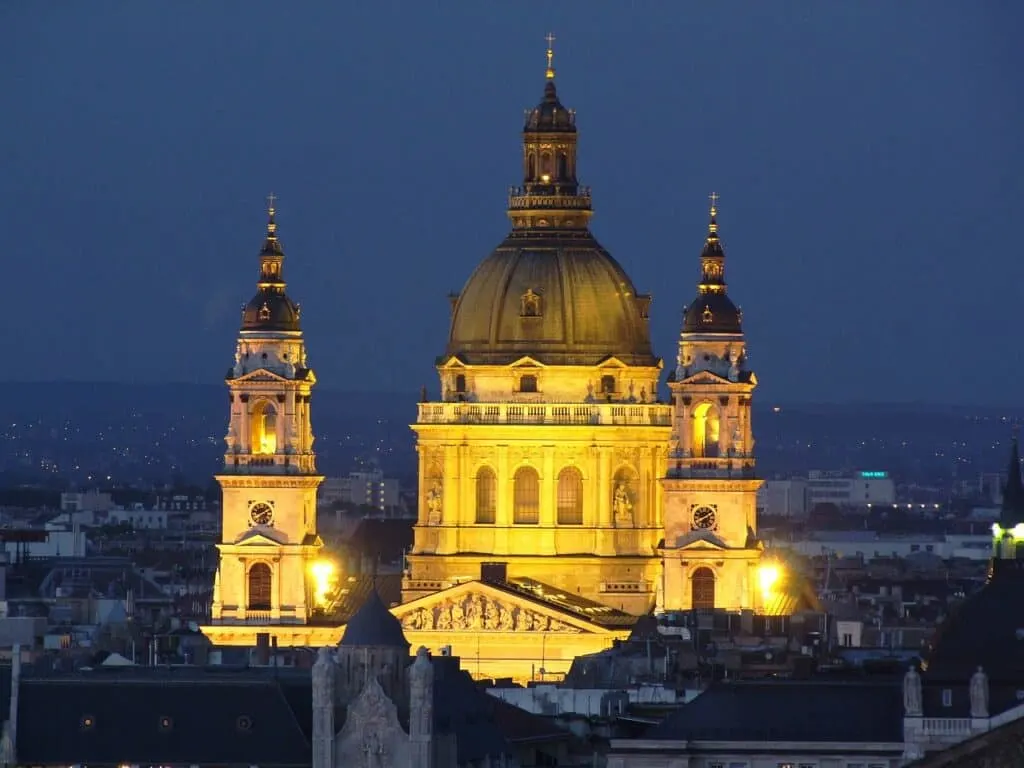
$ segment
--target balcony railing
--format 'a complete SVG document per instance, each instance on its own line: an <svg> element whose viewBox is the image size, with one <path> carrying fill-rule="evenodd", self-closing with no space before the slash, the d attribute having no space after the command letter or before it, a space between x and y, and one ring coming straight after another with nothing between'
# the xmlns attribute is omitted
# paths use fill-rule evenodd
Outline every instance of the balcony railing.
<svg viewBox="0 0 1024 768"><path fill-rule="evenodd" d="M271 610L246 610L245 615L245 620L247 624L260 625L268 625L272 623L271 614Z"/></svg>
<svg viewBox="0 0 1024 768"><path fill-rule="evenodd" d="M972 720L968 718L921 718L921 735L936 737L969 737L972 733Z"/></svg>
<svg viewBox="0 0 1024 768"><path fill-rule="evenodd" d="M672 417L672 406L665 404L601 404L579 403L571 404L536 403L419 403L418 424L483 424L528 425L632 426L670 426Z"/></svg>
<svg viewBox="0 0 1024 768"><path fill-rule="evenodd" d="M557 192L550 194L540 193L536 190L532 191L524 187L513 187L509 188L508 207L512 210L525 210L537 208L560 209L576 209L585 210L590 208L592 203L591 191L589 187L579 186L575 193L565 192Z"/></svg>
<svg viewBox="0 0 1024 768"><path fill-rule="evenodd" d="M670 457L667 474L668 478L721 478L752 479L756 478L754 461L752 457L739 456L726 456L710 458L682 458Z"/></svg>

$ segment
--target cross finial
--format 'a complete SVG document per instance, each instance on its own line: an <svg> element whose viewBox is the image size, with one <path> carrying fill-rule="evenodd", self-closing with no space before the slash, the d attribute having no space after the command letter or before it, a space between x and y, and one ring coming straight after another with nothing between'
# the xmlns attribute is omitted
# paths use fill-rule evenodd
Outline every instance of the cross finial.
<svg viewBox="0 0 1024 768"><path fill-rule="evenodd" d="M276 197L272 192L267 196L268 210L268 215L267 234L268 238L276 238L275 207Z"/></svg>
<svg viewBox="0 0 1024 768"><path fill-rule="evenodd" d="M550 31L546 36L547 48L546 55L547 59L546 76L549 80L554 78L555 74L553 66L553 54L554 56L553 45L556 38Z"/></svg>
<svg viewBox="0 0 1024 768"><path fill-rule="evenodd" d="M711 211L711 215L714 216L717 214L717 204L720 197L717 192L713 192L709 194L709 198L711 205L710 209Z"/></svg>

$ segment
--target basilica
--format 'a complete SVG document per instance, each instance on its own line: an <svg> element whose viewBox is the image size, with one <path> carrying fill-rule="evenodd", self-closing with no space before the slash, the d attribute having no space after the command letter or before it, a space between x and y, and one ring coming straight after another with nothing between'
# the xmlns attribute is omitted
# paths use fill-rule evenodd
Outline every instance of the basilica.
<svg viewBox="0 0 1024 768"><path fill-rule="evenodd" d="M521 181L508 195L509 232L449 301L450 333L436 364L440 397L417 405L418 514L399 599L390 606L412 644L474 659L478 676L526 679L564 673L576 656L599 651L627 635L639 615L701 609L778 613L794 607L776 596L786 580L781 568L767 559L757 535L755 455L750 405L758 380L749 366L741 312L727 292L725 251L719 236L717 195L713 195L703 249L695 248L696 292L685 309L675 362L668 373L669 401L658 395L664 364L654 351L648 326L652 296L642 292L591 231L592 193L580 179L577 115L559 99L550 43L542 99L527 113L522 132ZM332 598L344 576L324 551L316 530L317 475L310 415L315 378L302 336L300 307L287 294L272 201L255 297L244 307L234 362L226 377L231 407L223 472L223 530L211 621L203 632L217 645L252 645L268 634L280 645L337 645L345 618L332 611Z"/></svg>

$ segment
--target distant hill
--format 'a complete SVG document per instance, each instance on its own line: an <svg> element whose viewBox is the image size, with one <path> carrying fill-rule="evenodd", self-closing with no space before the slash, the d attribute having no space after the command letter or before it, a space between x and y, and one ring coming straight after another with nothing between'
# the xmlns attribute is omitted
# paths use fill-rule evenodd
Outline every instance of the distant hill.
<svg viewBox="0 0 1024 768"><path fill-rule="evenodd" d="M218 469L227 421L227 394L222 384L44 383L0 383L0 402L4 403L0 424L0 470L8 481L68 478L79 484L106 477L127 482L182 480L203 483ZM886 404L796 404L779 407L759 403L753 413L759 465L764 476L813 469L884 469L907 481L934 482L973 478L980 472L1004 469L1011 426L1022 418L1020 412L969 407ZM415 451L410 424L415 418L418 393L346 392L317 387L314 397L314 424L320 468L327 474L344 474L368 459L377 460L386 473L412 482L415 477Z"/></svg>

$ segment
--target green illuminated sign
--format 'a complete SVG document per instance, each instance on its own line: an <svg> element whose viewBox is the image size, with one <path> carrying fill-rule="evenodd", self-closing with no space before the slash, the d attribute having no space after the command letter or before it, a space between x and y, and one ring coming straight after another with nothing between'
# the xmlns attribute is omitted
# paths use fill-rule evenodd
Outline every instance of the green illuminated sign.
<svg viewBox="0 0 1024 768"><path fill-rule="evenodd" d="M884 471L861 471L860 474L861 478L868 479L883 479L888 477L888 473Z"/></svg>

